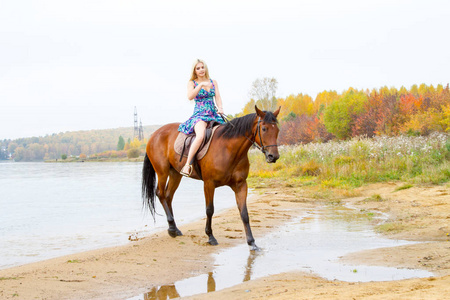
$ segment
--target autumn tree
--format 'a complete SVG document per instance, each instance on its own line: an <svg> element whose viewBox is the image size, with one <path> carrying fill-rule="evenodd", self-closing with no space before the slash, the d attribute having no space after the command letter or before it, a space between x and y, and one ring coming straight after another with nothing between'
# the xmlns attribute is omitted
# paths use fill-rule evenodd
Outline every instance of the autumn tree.
<svg viewBox="0 0 450 300"><path fill-rule="evenodd" d="M256 104L255 100L251 99L246 103L242 111L238 116L243 116L248 114L255 113L255 104Z"/></svg>
<svg viewBox="0 0 450 300"><path fill-rule="evenodd" d="M383 105L383 95L377 91L373 91L368 98L368 101L364 105L363 112L356 117L352 131L352 136L359 136L363 135L368 137L372 137L376 135L377 127L377 122L380 118Z"/></svg>
<svg viewBox="0 0 450 300"><path fill-rule="evenodd" d="M311 116L315 113L314 106L312 98L308 95L299 94L297 95L291 95L283 99L278 99L278 106L281 106L282 108L279 115L279 119L283 119L290 115L294 114L295 116L299 116L304 115Z"/></svg>
<svg viewBox="0 0 450 300"><path fill-rule="evenodd" d="M367 101L367 95L363 92L359 92L353 89L349 89L345 95L340 99L333 102L327 107L324 113L324 124L329 132L333 134L340 139L345 139L350 137L352 132L352 127L357 116L357 115L363 111L365 102Z"/></svg>
<svg viewBox="0 0 450 300"><path fill-rule="evenodd" d="M332 90L328 91L324 91L318 94L317 95L314 101L314 108L315 112L319 113L323 110L330 104L336 100L339 99L339 94L335 91L330 91Z"/></svg>
<svg viewBox="0 0 450 300"><path fill-rule="evenodd" d="M296 116L292 119L288 121L282 122L280 128L280 132L278 140L280 144L304 144L312 142L325 142L329 140L333 137L330 133L328 133L325 127L322 123L317 116L308 116L304 114L300 116Z"/></svg>

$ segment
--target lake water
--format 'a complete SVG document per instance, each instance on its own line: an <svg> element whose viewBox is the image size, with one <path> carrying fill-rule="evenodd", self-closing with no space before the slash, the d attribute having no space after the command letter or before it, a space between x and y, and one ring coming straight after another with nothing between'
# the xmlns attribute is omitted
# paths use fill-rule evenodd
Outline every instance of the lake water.
<svg viewBox="0 0 450 300"><path fill-rule="evenodd" d="M141 196L141 181L142 163L30 163L0 162L0 269L51 258L87 250L126 244L130 235L142 236L152 232L168 229L165 214L158 200L156 208L158 213L155 224L150 213L143 212ZM173 204L174 213L177 224L187 223L205 216L205 208L202 182L185 178L176 193ZM234 195L230 188L223 187L216 190L215 197L216 212L236 205Z"/></svg>

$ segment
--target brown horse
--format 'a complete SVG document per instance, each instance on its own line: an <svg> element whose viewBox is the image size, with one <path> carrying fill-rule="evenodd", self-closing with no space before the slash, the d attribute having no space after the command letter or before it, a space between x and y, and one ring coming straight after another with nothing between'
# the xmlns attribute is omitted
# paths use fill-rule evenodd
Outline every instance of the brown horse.
<svg viewBox="0 0 450 300"><path fill-rule="evenodd" d="M253 144L264 153L268 163L275 163L279 156L277 144L277 139L279 131L276 118L280 109L272 113L259 110L255 105L256 113L233 119L219 128L213 137L207 154L201 160L197 161L191 177L195 179L204 180L204 190L207 218L205 231L209 238L208 243L212 245L218 245L217 241L212 232L212 218L214 211L213 201L215 188L227 185L235 192L236 200L245 229L247 242L252 250L258 249L251 231L246 202L248 186L246 181L249 171L248 151ZM153 133L148 142L146 149L146 154L143 167L142 194L144 205L149 208L154 217L155 211L155 193L159 199L165 211L169 227L168 232L171 237L182 235L175 222L172 209L172 202L174 194L178 187L182 178L179 172L186 162L186 157L180 163L180 155L175 152L174 145L178 132L179 123L171 123L163 126ZM157 176L157 187L155 172Z"/></svg>

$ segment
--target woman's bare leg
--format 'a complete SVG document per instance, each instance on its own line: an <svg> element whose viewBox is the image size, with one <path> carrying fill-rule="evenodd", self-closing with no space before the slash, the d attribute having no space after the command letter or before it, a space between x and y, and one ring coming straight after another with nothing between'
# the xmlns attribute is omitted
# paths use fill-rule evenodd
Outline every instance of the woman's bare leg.
<svg viewBox="0 0 450 300"><path fill-rule="evenodd" d="M186 164L183 168L184 173L189 173L188 167L187 166L191 165L193 162L194 155L196 154L200 146L203 141L207 124L207 123L203 121L199 121L194 127L194 131L196 135L192 143L191 144L187 159Z"/></svg>

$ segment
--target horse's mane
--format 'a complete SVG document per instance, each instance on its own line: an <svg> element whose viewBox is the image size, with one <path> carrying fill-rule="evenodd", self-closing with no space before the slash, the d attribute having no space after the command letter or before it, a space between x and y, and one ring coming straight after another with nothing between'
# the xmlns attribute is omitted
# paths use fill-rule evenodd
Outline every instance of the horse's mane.
<svg viewBox="0 0 450 300"><path fill-rule="evenodd" d="M256 113L252 113L238 118L233 119L225 124L224 124L222 129L218 132L218 136L228 139L244 136L248 136L251 134L254 121L256 117ZM276 123L278 122L275 116L272 112L268 111L264 111L265 115L263 121L269 123Z"/></svg>

